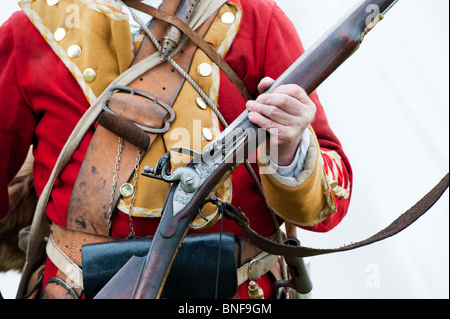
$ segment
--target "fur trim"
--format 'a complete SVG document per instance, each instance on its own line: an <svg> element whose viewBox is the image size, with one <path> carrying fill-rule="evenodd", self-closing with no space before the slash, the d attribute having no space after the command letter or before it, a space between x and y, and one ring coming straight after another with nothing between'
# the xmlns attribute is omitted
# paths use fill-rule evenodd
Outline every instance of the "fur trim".
<svg viewBox="0 0 450 319"><path fill-rule="evenodd" d="M0 220L0 272L5 272L9 270L21 270L25 261L25 251L19 248L19 233L21 229L31 225L37 201L37 196L34 187L32 174L32 170L34 159L30 150L26 160L22 167L16 176L8 186L9 198L9 211L6 217Z"/></svg>

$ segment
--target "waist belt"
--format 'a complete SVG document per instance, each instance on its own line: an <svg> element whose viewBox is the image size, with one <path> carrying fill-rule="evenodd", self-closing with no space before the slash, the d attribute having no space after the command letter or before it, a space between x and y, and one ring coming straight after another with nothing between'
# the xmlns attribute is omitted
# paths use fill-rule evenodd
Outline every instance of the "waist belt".
<svg viewBox="0 0 450 319"><path fill-rule="evenodd" d="M47 255L54 265L79 287L84 288L83 280L82 261L82 247L86 245L106 243L110 242L123 241L123 239L80 232L64 228L54 223L52 227L52 232L47 243L46 249ZM249 239L241 236L234 236L235 248L235 254L237 270L237 284L238 286L250 279L257 280L263 275L267 273L274 267L278 260L279 256L270 254L263 252L251 243ZM269 240L273 240L277 237L277 233L266 237Z"/></svg>

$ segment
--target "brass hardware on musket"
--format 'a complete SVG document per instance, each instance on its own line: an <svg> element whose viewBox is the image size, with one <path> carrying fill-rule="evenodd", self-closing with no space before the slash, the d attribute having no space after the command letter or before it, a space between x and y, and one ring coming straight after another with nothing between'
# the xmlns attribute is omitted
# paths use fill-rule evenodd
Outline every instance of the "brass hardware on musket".
<svg viewBox="0 0 450 319"><path fill-rule="evenodd" d="M363 41L365 37L380 21L384 19L384 15L382 13L378 13L369 24L368 22L366 27L361 34L361 42Z"/></svg>
<svg viewBox="0 0 450 319"><path fill-rule="evenodd" d="M380 8L378 5L374 4L369 4L366 8L366 13L372 12L366 19L366 28L362 31L361 36L361 42L363 41L365 37L380 21L384 19L385 14L398 2L398 0L394 0L396 1L393 1L385 8L383 12L380 12Z"/></svg>

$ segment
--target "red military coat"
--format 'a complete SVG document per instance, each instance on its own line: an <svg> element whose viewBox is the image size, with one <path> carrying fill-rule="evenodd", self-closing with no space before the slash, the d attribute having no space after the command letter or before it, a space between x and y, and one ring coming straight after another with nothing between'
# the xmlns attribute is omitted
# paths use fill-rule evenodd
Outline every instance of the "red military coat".
<svg viewBox="0 0 450 319"><path fill-rule="evenodd" d="M0 141L0 218L8 212L7 184L15 176L26 156L30 144L34 145L33 151L35 159L33 175L35 187L38 195L42 192L60 152L73 129L90 104L75 78L24 13L19 12L14 14L0 29ZM232 0L242 11L242 21L235 39L225 59L242 79L253 96L258 96L257 85L264 76L276 78L304 52L294 26L272 0ZM323 219L318 219L310 224L297 223L300 227L319 232L328 231L337 225L346 214L350 200L352 175L350 165L340 143L328 124L322 105L315 93L311 96L317 107L317 115L312 125L320 150L316 164L322 177L320 183L331 185L332 212ZM252 229L263 235L271 234L274 229L272 219L257 189L242 165L233 175L233 204L241 208L250 219ZM88 146L94 132L94 126L88 133L55 183L46 211L48 219L64 227L66 223L66 216L72 189ZM231 123L245 108L245 100L231 82L221 73L218 105L227 122ZM136 218L134 225L137 236L151 235L157 227L158 219ZM112 236L125 237L129 234L128 216L116 214L113 223ZM230 221L224 221L224 231L242 235L242 230ZM57 270L49 262L45 278L53 277ZM266 181L267 189L278 188L277 181ZM270 286L266 277L259 285ZM219 231L217 225L207 231ZM240 289L241 298L245 291L245 287Z"/></svg>

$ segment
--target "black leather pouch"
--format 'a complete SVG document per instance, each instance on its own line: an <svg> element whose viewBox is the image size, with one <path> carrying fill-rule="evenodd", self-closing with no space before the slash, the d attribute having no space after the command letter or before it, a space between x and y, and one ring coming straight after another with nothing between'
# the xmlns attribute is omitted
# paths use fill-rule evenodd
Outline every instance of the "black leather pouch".
<svg viewBox="0 0 450 319"><path fill-rule="evenodd" d="M199 234L186 236L176 256L162 293L161 298L172 299L215 299L217 270L220 250L220 259L217 295L218 299L228 299L234 297L237 291L237 271L234 236L231 232L221 234ZM82 263L85 298L92 299L107 283L128 261L133 256L142 257L147 255L151 244L152 238L139 239L86 245L82 245Z"/></svg>

